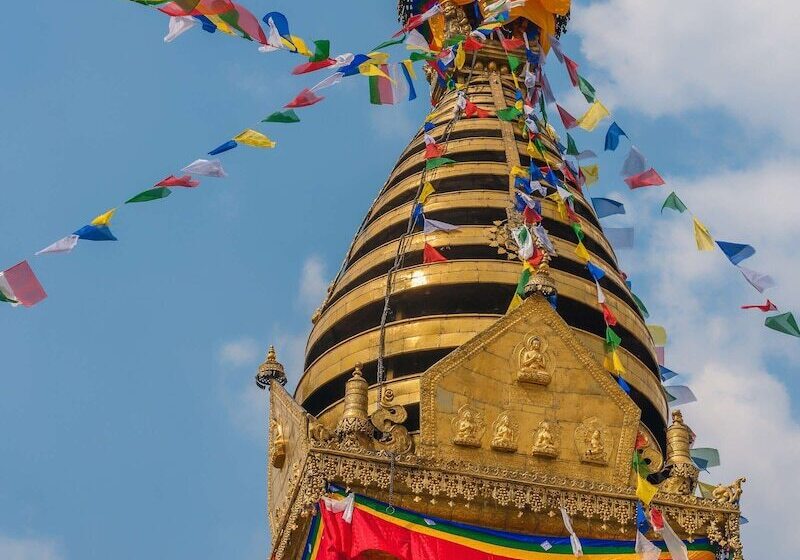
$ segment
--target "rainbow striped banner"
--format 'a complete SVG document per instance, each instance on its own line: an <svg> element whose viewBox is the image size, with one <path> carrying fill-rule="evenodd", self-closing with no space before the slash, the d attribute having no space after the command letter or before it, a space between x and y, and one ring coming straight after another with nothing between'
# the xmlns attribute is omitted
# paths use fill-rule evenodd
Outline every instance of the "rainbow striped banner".
<svg viewBox="0 0 800 560"><path fill-rule="evenodd" d="M460 560L551 560L572 557L573 553L568 537L533 536L488 529L425 516L357 495L351 523L344 521L342 513L331 512L321 501L314 517L304 551L303 560L336 560L357 558L366 551L382 551L403 560L456 558ZM584 555L597 560L638 560L633 541L581 539ZM706 539L697 539L687 544L689 560L715 560L715 547ZM667 560L672 557L664 551L659 560ZM654 542L660 549L667 550L663 542ZM335 498L343 499L343 494L334 494Z"/></svg>

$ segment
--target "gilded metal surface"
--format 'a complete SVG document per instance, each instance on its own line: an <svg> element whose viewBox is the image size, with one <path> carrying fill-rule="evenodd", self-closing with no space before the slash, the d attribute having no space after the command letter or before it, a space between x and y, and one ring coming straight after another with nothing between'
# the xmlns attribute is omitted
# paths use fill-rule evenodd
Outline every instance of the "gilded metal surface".
<svg viewBox="0 0 800 560"><path fill-rule="evenodd" d="M699 469L694 463L690 454L690 449L693 442L693 434L689 427L684 423L682 414L680 410L673 410L672 415L673 421L667 430L667 445L666 466L670 469L668 478L660 485L659 490L666 493L688 495L694 492L698 479Z"/></svg>
<svg viewBox="0 0 800 560"><path fill-rule="evenodd" d="M746 478L743 477L738 479L730 485L719 485L713 490L712 494L715 501L721 504L727 504L736 505L739 503L742 493L742 486L745 481L746 483Z"/></svg>
<svg viewBox="0 0 800 560"><path fill-rule="evenodd" d="M531 333L525 337L525 341L519 344L512 354L512 362L516 361L517 372L516 379L517 383L530 383L538 385L547 386L552 380L555 363L551 354L548 350L549 342L536 334Z"/></svg>

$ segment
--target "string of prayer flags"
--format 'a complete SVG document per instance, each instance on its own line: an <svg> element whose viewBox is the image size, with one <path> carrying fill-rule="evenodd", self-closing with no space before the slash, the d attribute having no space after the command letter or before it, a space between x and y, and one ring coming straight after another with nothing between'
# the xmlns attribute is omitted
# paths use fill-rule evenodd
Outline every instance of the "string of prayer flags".
<svg viewBox="0 0 800 560"><path fill-rule="evenodd" d="M664 386L668 403L670 407L675 407L697 401L697 399L693 392L689 387L681 385L673 385L669 386Z"/></svg>
<svg viewBox="0 0 800 560"><path fill-rule="evenodd" d="M447 232L459 230L459 226L440 221L429 219L425 216L424 221L423 232L426 234L432 233L435 231L442 231Z"/></svg>
<svg viewBox="0 0 800 560"><path fill-rule="evenodd" d="M578 121L567 110L560 106L561 105L555 104L565 129L569 130L578 126Z"/></svg>
<svg viewBox="0 0 800 560"><path fill-rule="evenodd" d="M661 208L661 212L663 215L663 210L666 208L674 210L680 213L687 211L688 209L675 192L671 192L665 200Z"/></svg>
<svg viewBox="0 0 800 560"><path fill-rule="evenodd" d="M715 247L715 242L705 225L700 222L695 216L693 220L695 238L697 247L699 251L712 251Z"/></svg>
<svg viewBox="0 0 800 560"><path fill-rule="evenodd" d="M423 250L423 263L428 264L438 262L446 262L447 260L437 249L425 242Z"/></svg>
<svg viewBox="0 0 800 560"><path fill-rule="evenodd" d="M690 451L690 456L699 469L706 470L709 468L721 465L719 451L713 448L692 448Z"/></svg>
<svg viewBox="0 0 800 560"><path fill-rule="evenodd" d="M615 151L619 145L620 137L623 136L627 137L627 135L619 126L616 122L613 122L606 133L604 151Z"/></svg>
<svg viewBox="0 0 800 560"><path fill-rule="evenodd" d="M734 243L722 241L716 241L717 244L732 264L737 265L741 263L741 262L755 254L755 250L752 246L745 244Z"/></svg>
<svg viewBox="0 0 800 560"><path fill-rule="evenodd" d="M780 315L769 317L765 320L765 326L776 331L796 337L800 337L800 328L799 328L796 320L791 312L787 312Z"/></svg>
<svg viewBox="0 0 800 560"><path fill-rule="evenodd" d="M71 234L59 240L36 252L35 255L38 256L43 254L60 253L68 253L78 244L79 235Z"/></svg>
<svg viewBox="0 0 800 560"><path fill-rule="evenodd" d="M431 170L436 169L442 166L457 163L453 159L441 157L426 159L426 165L425 170Z"/></svg>
<svg viewBox="0 0 800 560"><path fill-rule="evenodd" d="M646 158L635 146L631 146L621 169L621 175L624 177L638 176L646 171L648 167Z"/></svg>
<svg viewBox="0 0 800 560"><path fill-rule="evenodd" d="M599 197L599 198L591 198L592 203L598 218L603 218L615 215L622 215L626 213L625 208L623 203L611 199Z"/></svg>
<svg viewBox="0 0 800 560"><path fill-rule="evenodd" d="M584 184L588 187L598 182L599 180L599 164L593 164L586 166L581 166L580 169L581 174L584 180Z"/></svg>
<svg viewBox="0 0 800 560"><path fill-rule="evenodd" d="M170 175L155 185L155 187L168 187L172 188L175 187L194 188L200 186L200 181L192 178L190 175L185 175L181 177L177 177L173 175Z"/></svg>
<svg viewBox="0 0 800 560"><path fill-rule="evenodd" d="M295 111L291 109L283 111L278 111L274 112L260 122L279 123L296 123L301 121Z"/></svg>
<svg viewBox="0 0 800 560"><path fill-rule="evenodd" d="M198 159L193 162L182 169L181 171L194 175L209 176L209 177L222 178L227 176L227 174L224 170L220 161L215 159L214 160Z"/></svg>
<svg viewBox="0 0 800 560"><path fill-rule="evenodd" d="M594 130L603 119L607 118L610 114L606 107L601 102L596 100L591 105L584 115L579 118L578 121L580 128L590 132Z"/></svg>
<svg viewBox="0 0 800 560"><path fill-rule="evenodd" d="M26 307L32 307L47 297L47 295L27 261L23 261L10 268L0 272L0 294L2 294L2 301L16 305L20 304Z"/></svg>
<svg viewBox="0 0 800 560"><path fill-rule="evenodd" d="M665 184L665 182L658 172L652 168L636 175L626 177L625 181L629 188L633 189L651 186L660 186Z"/></svg>
<svg viewBox="0 0 800 560"><path fill-rule="evenodd" d="M314 92L307 88L305 88L291 101L284 106L285 109L308 107L313 105L323 100L324 98L316 95Z"/></svg>
<svg viewBox="0 0 800 560"><path fill-rule="evenodd" d="M776 284L775 280L769 275L752 270L743 266L737 265L741 273L751 286L761 293L770 288L775 286Z"/></svg>
<svg viewBox="0 0 800 560"><path fill-rule="evenodd" d="M165 198L171 195L172 191L168 188L164 187L155 187L142 192L127 200L124 204L134 203L147 202Z"/></svg>
<svg viewBox="0 0 800 560"><path fill-rule="evenodd" d="M778 310L777 306L768 299L767 299L766 303L762 305L747 305L741 306L741 309L747 310L750 309L758 309L762 311L762 312L766 312Z"/></svg>
<svg viewBox="0 0 800 560"><path fill-rule="evenodd" d="M632 249L634 246L634 242L635 232L633 227L611 227L603 229L609 243L616 249Z"/></svg>

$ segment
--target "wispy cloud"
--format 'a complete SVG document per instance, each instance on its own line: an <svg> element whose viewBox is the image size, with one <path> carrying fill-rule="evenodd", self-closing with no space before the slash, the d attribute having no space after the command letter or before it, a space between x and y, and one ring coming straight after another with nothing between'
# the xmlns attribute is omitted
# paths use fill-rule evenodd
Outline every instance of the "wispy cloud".
<svg viewBox="0 0 800 560"><path fill-rule="evenodd" d="M306 311L312 311L318 307L324 299L329 281L326 270L325 264L319 256L315 255L310 255L304 262L302 269L297 300Z"/></svg>
<svg viewBox="0 0 800 560"><path fill-rule="evenodd" d="M54 541L46 539L26 538L16 538L0 535L0 557L4 560L61 560L64 558L60 552L60 548Z"/></svg>
<svg viewBox="0 0 800 560"><path fill-rule="evenodd" d="M243 337L225 342L220 348L218 352L218 360L222 365L234 367L253 366L257 361L263 351L263 349L255 339L247 337Z"/></svg>

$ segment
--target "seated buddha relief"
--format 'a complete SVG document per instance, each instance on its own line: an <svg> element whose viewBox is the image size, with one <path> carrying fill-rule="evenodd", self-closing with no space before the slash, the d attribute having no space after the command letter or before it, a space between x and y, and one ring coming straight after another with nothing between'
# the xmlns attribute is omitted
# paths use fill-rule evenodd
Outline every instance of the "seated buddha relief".
<svg viewBox="0 0 800 560"><path fill-rule="evenodd" d="M546 386L552 381L552 369L553 361L547 349L547 342L542 338L536 335L530 335L522 347L518 352L518 360L517 381L521 383L528 383Z"/></svg>

